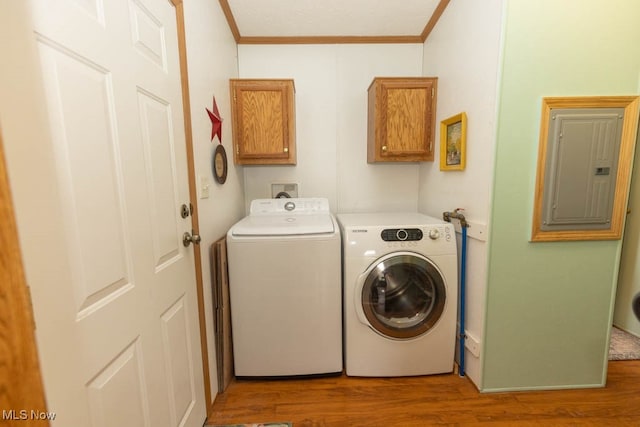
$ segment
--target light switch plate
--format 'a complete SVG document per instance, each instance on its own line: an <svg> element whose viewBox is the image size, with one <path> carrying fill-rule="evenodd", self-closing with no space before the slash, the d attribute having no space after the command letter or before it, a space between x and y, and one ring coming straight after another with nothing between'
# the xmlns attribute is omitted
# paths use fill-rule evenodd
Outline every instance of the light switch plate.
<svg viewBox="0 0 640 427"><path fill-rule="evenodd" d="M200 193L200 199L204 199L209 198L209 197L211 182L207 176L201 176L199 177L200 187L199 185Z"/></svg>

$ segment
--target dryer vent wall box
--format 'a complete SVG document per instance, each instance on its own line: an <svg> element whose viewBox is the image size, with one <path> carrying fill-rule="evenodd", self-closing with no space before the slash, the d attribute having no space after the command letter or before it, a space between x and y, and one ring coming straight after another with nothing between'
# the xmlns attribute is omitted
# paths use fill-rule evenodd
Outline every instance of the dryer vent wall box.
<svg viewBox="0 0 640 427"><path fill-rule="evenodd" d="M541 230L588 230L609 229L613 208L624 112L624 108L581 108L579 109L552 109L551 113L547 147Z"/></svg>
<svg viewBox="0 0 640 427"><path fill-rule="evenodd" d="M298 198L298 183L284 183L282 184L271 184L271 198Z"/></svg>

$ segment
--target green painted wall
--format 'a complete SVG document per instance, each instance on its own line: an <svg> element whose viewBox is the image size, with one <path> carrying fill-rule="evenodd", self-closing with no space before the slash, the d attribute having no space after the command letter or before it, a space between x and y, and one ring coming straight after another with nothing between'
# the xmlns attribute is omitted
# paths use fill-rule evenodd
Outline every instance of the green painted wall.
<svg viewBox="0 0 640 427"><path fill-rule="evenodd" d="M489 246L488 283L483 362L483 391L594 386L603 384L606 372L607 344L621 245L620 241L541 243L529 243L533 201L542 96L633 95L638 93L640 66L640 0L506 0L502 73L500 85L495 173Z"/></svg>

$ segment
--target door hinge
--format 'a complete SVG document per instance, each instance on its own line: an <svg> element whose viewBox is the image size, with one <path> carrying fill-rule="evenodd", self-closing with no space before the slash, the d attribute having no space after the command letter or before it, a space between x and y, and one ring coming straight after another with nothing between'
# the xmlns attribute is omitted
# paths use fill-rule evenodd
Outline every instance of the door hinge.
<svg viewBox="0 0 640 427"><path fill-rule="evenodd" d="M435 95L435 90L432 86L431 93L432 99Z"/></svg>

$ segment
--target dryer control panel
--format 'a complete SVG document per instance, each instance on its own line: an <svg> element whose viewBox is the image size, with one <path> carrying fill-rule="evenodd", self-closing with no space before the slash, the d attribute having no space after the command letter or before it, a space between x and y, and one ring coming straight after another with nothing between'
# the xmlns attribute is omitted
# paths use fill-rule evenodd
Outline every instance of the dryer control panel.
<svg viewBox="0 0 640 427"><path fill-rule="evenodd" d="M401 228L399 229L386 229L382 230L381 235L382 240L387 241L418 241L422 240L423 236L422 230L415 228Z"/></svg>

